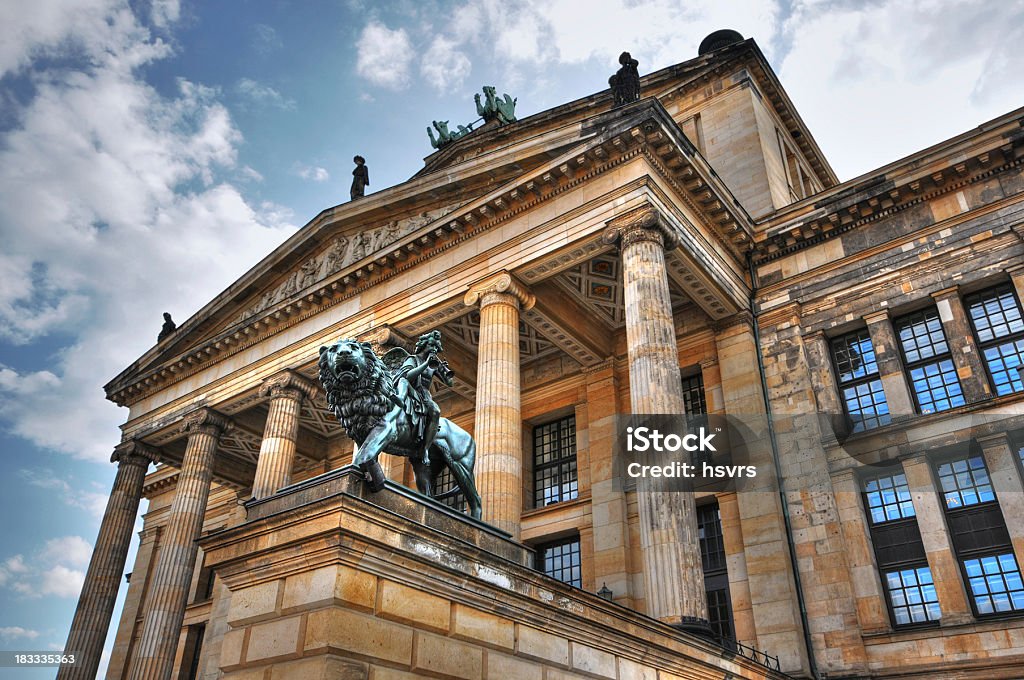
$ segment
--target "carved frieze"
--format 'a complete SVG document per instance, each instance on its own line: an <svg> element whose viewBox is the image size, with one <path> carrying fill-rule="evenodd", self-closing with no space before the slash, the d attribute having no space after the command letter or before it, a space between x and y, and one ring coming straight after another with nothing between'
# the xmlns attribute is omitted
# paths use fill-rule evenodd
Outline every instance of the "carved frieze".
<svg viewBox="0 0 1024 680"><path fill-rule="evenodd" d="M326 249L303 262L284 282L266 292L240 314L236 321L241 321L292 297L296 294L331 276L346 267L384 249L407 235L455 210L459 206L453 205L438 210L426 211L416 216L400 220L394 220L382 226L349 235L338 235Z"/></svg>

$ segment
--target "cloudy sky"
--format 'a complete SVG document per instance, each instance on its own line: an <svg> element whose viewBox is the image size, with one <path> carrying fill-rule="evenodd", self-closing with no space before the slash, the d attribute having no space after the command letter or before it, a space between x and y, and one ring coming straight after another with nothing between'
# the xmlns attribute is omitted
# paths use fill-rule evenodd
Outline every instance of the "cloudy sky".
<svg viewBox="0 0 1024 680"><path fill-rule="evenodd" d="M0 649L59 649L64 640L113 473L108 458L127 412L104 400L101 386L152 345L166 310L180 323L316 213L347 198L353 154L367 157L373 191L410 178L431 150L424 130L433 118L463 124L476 118L471 95L486 83L519 98L518 115L527 115L603 88L623 48L639 59L642 73L692 58L702 37L724 26L756 38L842 180L846 180L1024 105L1024 1L933 2L574 0L435 2L298 1L209 3L169 0L34 0L0 3L0 491Z"/></svg>

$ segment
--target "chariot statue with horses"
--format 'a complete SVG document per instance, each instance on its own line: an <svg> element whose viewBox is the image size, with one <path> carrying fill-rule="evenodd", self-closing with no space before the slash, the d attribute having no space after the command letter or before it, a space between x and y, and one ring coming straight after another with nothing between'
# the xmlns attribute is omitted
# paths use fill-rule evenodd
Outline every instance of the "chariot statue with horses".
<svg viewBox="0 0 1024 680"><path fill-rule="evenodd" d="M438 499L462 492L472 517L480 520L482 505L473 476L476 448L475 442L467 432L442 415L430 392L435 379L451 387L455 377L447 363L438 356L443 352L440 332L435 330L419 337L413 355L398 346L379 357L370 344L352 339L342 339L320 349L319 378L326 392L328 405L342 426L359 447L353 461L363 472L372 491L378 491L385 486L385 477L378 460L381 452L410 459L419 493ZM458 487L443 494L434 494L434 481L446 467L451 473Z"/></svg>

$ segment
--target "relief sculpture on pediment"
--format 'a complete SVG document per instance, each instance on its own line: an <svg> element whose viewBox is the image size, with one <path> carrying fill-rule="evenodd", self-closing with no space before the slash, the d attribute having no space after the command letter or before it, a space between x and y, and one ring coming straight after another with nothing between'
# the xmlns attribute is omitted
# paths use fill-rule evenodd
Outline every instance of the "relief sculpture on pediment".
<svg viewBox="0 0 1024 680"><path fill-rule="evenodd" d="M383 226L365 230L350 236L340 235L333 240L327 250L303 262L298 270L291 273L285 282L266 292L240 315L236 321L242 321L289 298L299 292L336 273L345 267L381 250L425 225L455 210L458 206L454 205L439 210L429 211L401 220L394 220Z"/></svg>

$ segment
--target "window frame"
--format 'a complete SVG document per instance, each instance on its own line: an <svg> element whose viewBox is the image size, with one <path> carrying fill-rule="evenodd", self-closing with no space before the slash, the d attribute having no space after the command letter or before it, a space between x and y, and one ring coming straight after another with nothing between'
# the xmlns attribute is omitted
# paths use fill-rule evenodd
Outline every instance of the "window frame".
<svg viewBox="0 0 1024 680"><path fill-rule="evenodd" d="M884 389L874 348L874 342L868 327L863 327L829 338L828 346L830 359L834 373L839 399L842 404L848 428L851 434L871 431L880 427L884 427L892 423L892 414L888 407L888 399ZM836 349L840 343L855 335L859 337L864 335L870 344L875 371L864 376L843 381L843 372L840 368ZM850 411L849 403L844 395L844 390L858 387L862 385L869 385L875 381L879 383L880 391L885 401L873 404L884 403L887 411L883 414L873 414L870 418L862 415L857 416L862 421L858 424L854 420L854 416ZM864 424L870 420L878 421L869 427Z"/></svg>
<svg viewBox="0 0 1024 680"><path fill-rule="evenodd" d="M971 312L972 305L990 295L998 300L1002 291L1008 292L1014 302L1021 317L1024 321L1024 308L1012 282L1003 282L967 295L963 299L963 305L974 339L977 344L979 357L984 366L989 385L992 389L993 396L1007 396L1017 394L1024 394L1024 387L1020 390L1012 390L1005 394L999 394L997 384L989 362L986 356L986 350L1006 344L1015 344L1019 342L1024 342L1024 328L1017 332L983 341L977 326L975 317ZM1017 373L1016 380L1024 386L1024 378L1019 369L1007 369L1010 387L1013 387L1014 381L1013 370Z"/></svg>
<svg viewBox="0 0 1024 680"><path fill-rule="evenodd" d="M920 414L941 413L968 405L957 371L957 367L953 357L946 331L936 307L930 306L907 314L902 315L893 320L893 330L900 350L900 354L909 390L914 400L916 412ZM935 409L925 412L919 393L914 387L915 382L911 371L933 365L938 365L947 360L952 366L952 374L955 379L955 384L959 391L962 404L953 405L953 396L949 396L950 406L944 409ZM919 358L913 361L909 360L902 336L903 326L913 327L913 320L917 317L922 317L925 324L929 321L928 314L933 314L942 335L942 342L946 345L945 353L935 353L927 358ZM940 376L944 374L940 369ZM934 343L931 346L934 352Z"/></svg>
<svg viewBox="0 0 1024 680"><path fill-rule="evenodd" d="M735 621L728 578L728 561L724 544L724 531L721 521L720 504L716 501L708 503L703 503L697 506L698 541L701 553L701 563L705 592L708 599L708 608L709 622L717 635L735 640ZM718 620L717 628L711 616L711 593L724 593L726 618ZM709 565L711 552L705 550L705 546L710 544L713 537L716 544L720 544L721 550L715 550L714 555L721 553L721 560ZM705 528L710 523L717 527L717 533L712 537L704 536ZM715 518L710 522L702 521L702 516L713 509Z"/></svg>
<svg viewBox="0 0 1024 680"><path fill-rule="evenodd" d="M535 551L534 569L547 576L572 587L582 588L582 546L579 533L537 543L533 546ZM571 561L568 568L570 572L575 567L579 572L578 583L564 580L546 570L547 551L554 548L563 548L574 544L576 546L575 551L570 550L568 554L570 558L575 554L576 560L574 565ZM567 569L563 565L560 570ZM564 553L561 557L565 557Z"/></svg>
<svg viewBox="0 0 1024 680"><path fill-rule="evenodd" d="M533 446L532 457L533 495L531 508L539 509L578 499L579 492L578 447L576 420L575 412L534 426L530 432ZM537 436L546 428L556 426L555 435L560 444L562 438L563 424L567 424L564 429L569 431L572 443L572 454L562 454L545 463L539 462L540 448ZM555 489L557 493L557 499L542 503L540 482L542 473L552 469L556 470L557 483L552 486L544 487L545 491ZM562 466L570 464L575 472L575 480L563 478ZM571 484L575 481L575 490L570 489L568 498L562 491L562 487L567 484Z"/></svg>

